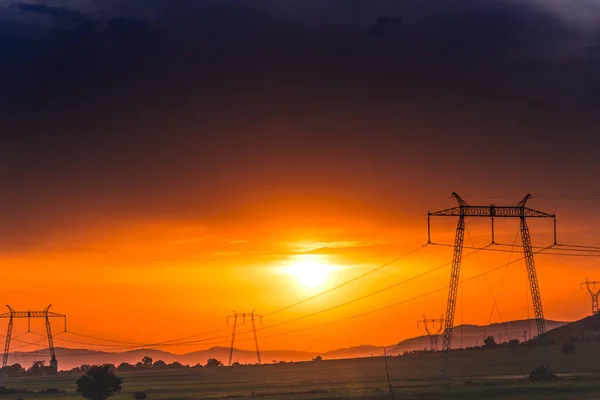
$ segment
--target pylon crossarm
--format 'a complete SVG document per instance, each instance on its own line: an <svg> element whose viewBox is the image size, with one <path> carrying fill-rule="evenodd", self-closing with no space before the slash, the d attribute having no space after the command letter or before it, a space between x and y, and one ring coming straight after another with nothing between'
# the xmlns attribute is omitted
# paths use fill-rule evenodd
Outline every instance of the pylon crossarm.
<svg viewBox="0 0 600 400"><path fill-rule="evenodd" d="M439 211L429 213L430 216L441 217L457 217L462 215L470 217L503 218L514 218L524 216L528 218L555 218L555 215L529 208L524 208L516 206L464 206L454 207Z"/></svg>
<svg viewBox="0 0 600 400"><path fill-rule="evenodd" d="M43 311L15 311L13 312L4 313L0 314L0 318L58 318L64 318L67 316L61 314L50 312L47 313Z"/></svg>

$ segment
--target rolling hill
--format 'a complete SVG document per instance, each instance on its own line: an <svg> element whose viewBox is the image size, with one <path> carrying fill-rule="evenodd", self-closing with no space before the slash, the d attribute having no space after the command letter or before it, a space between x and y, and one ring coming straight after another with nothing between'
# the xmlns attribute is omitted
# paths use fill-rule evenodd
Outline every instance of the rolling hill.
<svg viewBox="0 0 600 400"><path fill-rule="evenodd" d="M155 349L139 349L121 352L113 352L83 349L57 348L56 352L60 369L70 369L85 364L98 364L109 363L117 365L123 362L134 364L138 362L146 355L155 360L162 360L168 363L179 362L185 365L205 364L208 359L215 358L224 362L228 362L230 349L226 347L213 347L208 349L182 354L177 354ZM515 338L523 341L524 331L530 332L535 329L535 320L521 320L483 326L473 325L463 325L454 327L453 348L481 345L485 336L493 336L500 342ZM338 349L322 353L307 351L285 350L261 350L262 363L269 363L282 361L291 362L310 361L319 354L325 359L335 359L369 357L383 354L384 346L362 345L353 347ZM584 332L600 330L600 317L592 317L571 323L546 320L547 330L552 330L548 335L558 341L564 336L570 336ZM400 354L406 351L421 350L429 348L429 340L427 336L419 336L401 341L389 351L391 355ZM28 367L33 361L49 359L47 349L42 349L30 352L14 352L9 355L9 364L18 363ZM235 349L233 360L242 363L257 363L256 351Z"/></svg>

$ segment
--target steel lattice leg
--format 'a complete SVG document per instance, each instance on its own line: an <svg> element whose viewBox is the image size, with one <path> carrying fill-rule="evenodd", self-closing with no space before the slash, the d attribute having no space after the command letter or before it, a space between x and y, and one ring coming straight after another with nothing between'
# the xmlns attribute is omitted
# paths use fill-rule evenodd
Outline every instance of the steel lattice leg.
<svg viewBox="0 0 600 400"><path fill-rule="evenodd" d="M449 289L445 322L445 329L443 334L442 349L442 364L440 370L440 375L441 379L444 379L446 370L447 356L451 349L452 336L457 297L460 275L460 270L464 240L465 224L464 215L461 215L457 227L455 241L453 258Z"/></svg>
<svg viewBox="0 0 600 400"><path fill-rule="evenodd" d="M6 367L8 364L8 360L10 348L11 336L12 336L13 320L12 315L9 319L8 327L7 332L5 344L2 367Z"/></svg>
<svg viewBox="0 0 600 400"><path fill-rule="evenodd" d="M522 217L520 221L521 229L521 233L529 283L534 311L535 315L538 335L542 335L546 332L545 323L541 297L538 282L532 247L528 226L525 217Z"/></svg>

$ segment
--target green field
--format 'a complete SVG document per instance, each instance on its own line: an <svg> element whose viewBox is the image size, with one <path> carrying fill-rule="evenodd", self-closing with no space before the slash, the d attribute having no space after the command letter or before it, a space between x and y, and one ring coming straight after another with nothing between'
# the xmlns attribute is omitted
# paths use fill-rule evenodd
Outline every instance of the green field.
<svg viewBox="0 0 600 400"><path fill-rule="evenodd" d="M596 343L579 344L574 353L568 355L561 352L559 346L550 347L548 351L523 347L506 349L455 352L451 354L448 367L449 379L441 385L439 379L440 355L431 353L411 356L387 357L395 399L579 399L588 400L600 398L600 345ZM150 399L250 398L263 399L383 399L390 398L387 382L384 357L375 358L251 366L118 373L124 380L124 389L114 399L131 399L134 391L145 390ZM58 388L67 392L59 395L13 395L0 397L11 398L77 399L74 382L78 376L62 374L56 377L30 378L4 378L2 385L11 388L21 388L37 391L49 388ZM524 376L546 358L561 380L542 383L530 383Z"/></svg>

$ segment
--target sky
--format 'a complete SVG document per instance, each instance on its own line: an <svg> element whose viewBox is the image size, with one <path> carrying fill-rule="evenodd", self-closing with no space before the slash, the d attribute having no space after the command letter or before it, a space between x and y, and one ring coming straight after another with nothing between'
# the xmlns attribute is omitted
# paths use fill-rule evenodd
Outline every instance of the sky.
<svg viewBox="0 0 600 400"><path fill-rule="evenodd" d="M474 204L515 204L528 193L534 194L530 206L558 215L559 243L599 246L597 238L600 163L597 158L600 90L600 56L599 7L595 1L460 0L456 1L371 0L275 1L65 1L23 2L0 0L0 177L0 258L5 282L0 299L16 309L42 309L51 303L55 311L68 315L69 331L113 340L149 344L220 329L205 341L166 348L179 353L228 343L226 317L234 311L264 314L261 347L267 349L326 350L363 344L383 345L421 334L415 322L425 314L437 317L445 312L446 291L418 297L448 285L449 266L363 300L310 317L303 316L358 298L450 262L453 249L442 246L422 247L427 239L426 211L453 206L452 191ZM461 285L457 322L482 324L533 316L527 297L524 263L520 262ZM589 297L578 285L587 277L595 279L596 258L539 255L536 259L546 318L575 320L589 314ZM508 253L483 253L465 258L464 278L507 264ZM312 296L417 249L415 253L339 289L280 312L272 312ZM551 222L531 221L532 239L536 246L552 245ZM489 225L468 221L471 247L489 244ZM436 242L452 244L456 220L434 222ZM105 341L88 341L66 333L56 341L61 346L108 348ZM503 243L512 244L519 225L514 220L496 226ZM348 318L407 300L412 301L357 318ZM240 347L252 348L252 341L241 340ZM495 295L501 314L492 311Z"/></svg>

